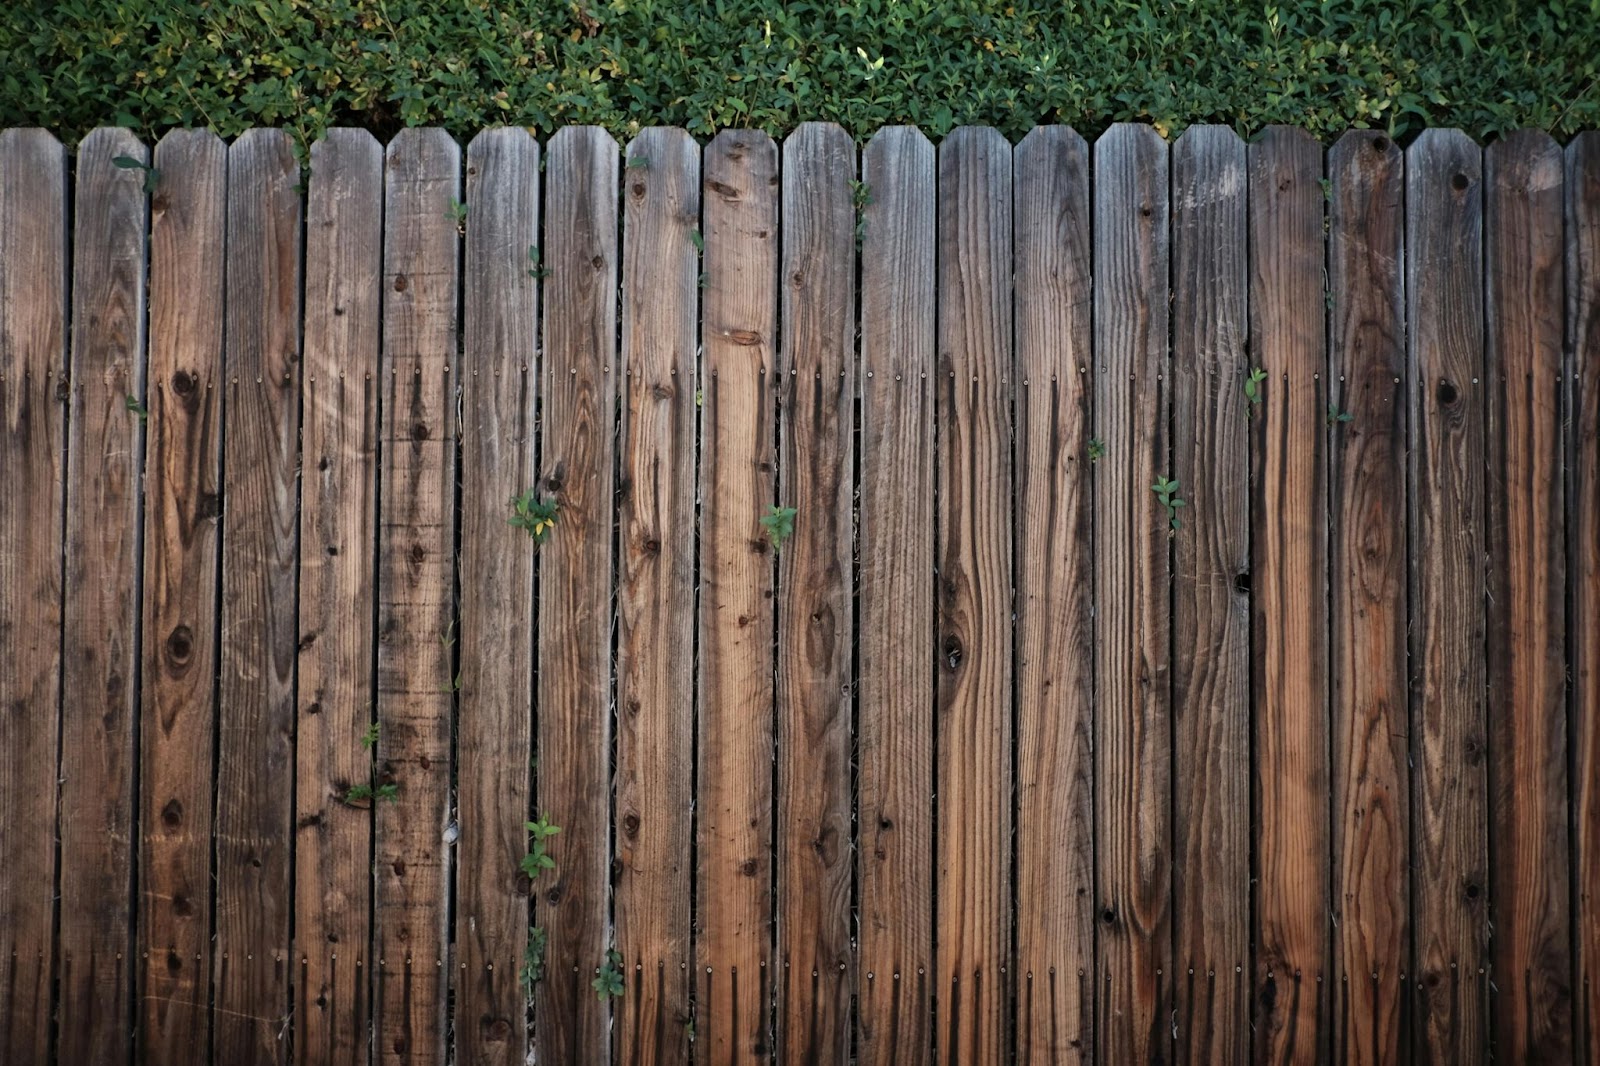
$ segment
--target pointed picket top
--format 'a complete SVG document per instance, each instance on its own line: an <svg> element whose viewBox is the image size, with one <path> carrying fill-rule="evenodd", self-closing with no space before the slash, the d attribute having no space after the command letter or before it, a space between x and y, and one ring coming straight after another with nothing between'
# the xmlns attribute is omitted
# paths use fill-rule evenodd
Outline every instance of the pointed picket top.
<svg viewBox="0 0 1600 1066"><path fill-rule="evenodd" d="M1110 125L1094 142L1094 147L1097 153L1112 149L1126 150L1135 149L1150 151L1157 145L1162 152L1168 147L1168 141L1154 127L1144 123L1126 122L1118 122Z"/></svg>
<svg viewBox="0 0 1600 1066"><path fill-rule="evenodd" d="M117 170L112 180L135 186L142 186L146 193L155 191L160 176L152 169L150 149L130 130L123 127L99 127L92 131L80 142L77 153L77 183L83 184L85 175L104 167Z"/></svg>
<svg viewBox="0 0 1600 1066"><path fill-rule="evenodd" d="M1349 129L1328 149L1327 168L1330 174L1343 167L1355 164L1359 153L1365 152L1392 164L1401 158L1401 150L1386 132L1367 129Z"/></svg>
<svg viewBox="0 0 1600 1066"><path fill-rule="evenodd" d="M1088 143L1073 127L1065 125L1040 125L1032 128L1015 147L1014 151L1018 164L1037 153L1067 153L1087 152Z"/></svg>
<svg viewBox="0 0 1600 1066"><path fill-rule="evenodd" d="M1564 180L1564 156L1560 146L1548 132L1536 129L1521 129L1491 143L1484 150L1485 171L1494 175L1498 184L1504 191L1530 195L1560 189Z"/></svg>

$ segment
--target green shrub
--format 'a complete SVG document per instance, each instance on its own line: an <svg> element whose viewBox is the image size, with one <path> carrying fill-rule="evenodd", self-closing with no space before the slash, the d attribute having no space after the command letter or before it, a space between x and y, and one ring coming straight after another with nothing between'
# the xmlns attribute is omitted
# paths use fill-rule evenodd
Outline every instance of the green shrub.
<svg viewBox="0 0 1600 1066"><path fill-rule="evenodd" d="M1457 125L1482 138L1524 125L1568 134L1600 118L1600 0L1384 3L1343 0L1282 0L1276 5L1207 0L1140 5L1116 0L981 2L977 0L860 0L854 3L765 0L178 0L10 0L0 25L0 125L44 125L73 140L98 124L122 124L151 137L172 126L207 125L228 136L253 125L287 126L306 138L332 124L363 125L384 136L404 125L443 125L461 137L490 124L520 124L543 132L568 123L599 123L623 138L645 125L680 124L701 135L723 126L757 126L779 135L803 119L835 119L859 137L887 123L915 123L935 137L962 123L992 123L1014 138L1037 123L1064 122L1092 135L1114 120L1151 120L1169 134L1198 121L1228 123L1247 133L1274 121L1300 124L1323 136L1355 124L1402 134L1424 125Z"/></svg>

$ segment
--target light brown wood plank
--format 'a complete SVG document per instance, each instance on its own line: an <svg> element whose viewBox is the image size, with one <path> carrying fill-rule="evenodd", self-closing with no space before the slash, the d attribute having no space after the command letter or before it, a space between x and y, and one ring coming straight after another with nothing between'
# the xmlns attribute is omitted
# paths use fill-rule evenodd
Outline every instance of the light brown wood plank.
<svg viewBox="0 0 1600 1066"><path fill-rule="evenodd" d="M850 1059L850 1000L855 984L852 919L852 818L853 498L855 362L855 215L851 184L856 174L854 143L839 125L804 122L783 142L782 195L783 234L779 502L796 510L793 533L779 550L777 661L778 849L779 1056L785 1061L844 1064Z"/></svg>
<svg viewBox="0 0 1600 1066"><path fill-rule="evenodd" d="M1403 282L1403 157L1388 136L1355 130L1340 139L1327 159L1332 195L1329 276L1333 299L1330 317L1331 401L1352 418L1340 426L1330 446L1330 619L1334 960L1336 1024L1332 1034L1334 1059L1347 1063L1398 1062L1404 1045L1401 1008L1410 986L1399 982L1407 967L1408 834L1406 567L1406 423Z"/></svg>
<svg viewBox="0 0 1600 1066"><path fill-rule="evenodd" d="M617 1061L632 1066L689 1062L691 963L696 473L698 256L690 236L700 225L700 147L683 129L643 129L628 146L623 201L625 206L621 342L624 368L620 444L617 694L616 851L615 913L617 948L625 957L629 987L617 1010Z"/></svg>
<svg viewBox="0 0 1600 1066"><path fill-rule="evenodd" d="M1255 704L1256 929L1254 1062L1273 1064L1316 1061L1328 1055L1329 786L1327 716L1327 427L1338 415L1328 410L1324 249L1325 202L1321 145L1295 127L1271 127L1249 146L1250 347L1266 377L1262 403L1252 421L1252 663Z"/></svg>
<svg viewBox="0 0 1600 1066"><path fill-rule="evenodd" d="M717 135L703 154L704 281L701 322L702 366L698 768L697 827L698 845L696 1059L712 1065L747 1063L772 1054L772 821L774 573L771 550L758 519L775 503L774 454L779 181L777 151L770 138L758 132L729 130Z"/></svg>
<svg viewBox="0 0 1600 1066"><path fill-rule="evenodd" d="M465 342L462 367L460 560L462 593L458 634L460 661L457 800L460 830L456 860L456 1056L459 1063L522 1064L527 1052L526 995L519 977L529 936L529 882L518 864L527 850L526 816L531 800L534 569L536 548L525 531L508 523L512 499L535 485L538 282L528 249L538 243L540 146L525 129L508 127L481 133L468 145L466 163Z"/></svg>
<svg viewBox="0 0 1600 1066"><path fill-rule="evenodd" d="M453 209L461 194L459 146L442 130L407 129L391 140L386 152L379 494L377 720L380 724L374 785L395 785L395 800L375 802L375 1060L384 1063L433 1063L445 1058L449 857L443 834L449 820L454 669L455 504L457 449L456 363L459 235Z"/></svg>
<svg viewBox="0 0 1600 1066"><path fill-rule="evenodd" d="M1067 127L1038 127L1014 150L1016 389L1014 537L1016 554L1017 784L1017 1058L1022 1064L1093 1060L1094 919L1093 658L1068 650L1088 648L1093 634L1093 516L1090 486L1091 240L1089 149L1083 138Z"/></svg>
<svg viewBox="0 0 1600 1066"><path fill-rule="evenodd" d="M154 154L161 181L151 206L150 335L145 507L140 746L139 958L141 966L138 1059L149 1063L191 1066L209 1059L213 892L214 759L222 496L224 288L229 151L220 139L205 131L174 131L163 137Z"/></svg>
<svg viewBox="0 0 1600 1066"><path fill-rule="evenodd" d="M282 1062L288 1058L288 1042L282 1038L289 1019L292 836L297 622L295 611L298 557L301 247L300 171L288 133L257 128L241 135L229 149L224 483L217 770L213 1055L220 1063Z"/></svg>
<svg viewBox="0 0 1600 1066"><path fill-rule="evenodd" d="M610 790L613 521L617 379L617 203L619 152L616 142L599 127L567 127L548 143L545 258L551 274L546 284L540 490L560 504L557 527L540 553L538 679L538 803L564 831L552 846L557 866L538 887L535 919L548 935L547 972L535 995L536 1038L541 1058L556 1062L608 1060L611 1004L590 986L612 943L610 924Z"/></svg>
<svg viewBox="0 0 1600 1066"><path fill-rule="evenodd" d="M862 174L870 199L862 211L861 283L860 456L858 710L859 805L858 1060L865 1065L930 1062L933 1033L933 729L933 398L931 377L935 350L936 163L933 145L914 127L898 126L876 132L863 153Z"/></svg>
<svg viewBox="0 0 1600 1066"><path fill-rule="evenodd" d="M46 1061L50 1046L56 865L58 726L61 709L62 567L65 433L67 392L68 196L66 155L60 143L45 130L0 130L0 419L0 476L8 498L0 513L0 645L6 649L6 667L0 671L0 798L6 809L6 830L0 841L0 999L0 1061Z"/></svg>
<svg viewBox="0 0 1600 1066"><path fill-rule="evenodd" d="M1413 821L1412 870L1417 1018L1414 1028L1418 1060L1450 1066L1483 1062L1489 1047L1487 1010L1487 807L1485 761L1485 420L1481 159L1479 147L1458 130L1428 130L1406 150L1407 337L1411 404L1411 589Z"/></svg>
<svg viewBox="0 0 1600 1066"><path fill-rule="evenodd" d="M307 201L300 539L295 861L294 1054L305 1065L366 1063L369 1047L370 995L371 805L344 802L351 786L371 780L372 754L365 737L374 717L376 491L378 472L379 309L381 301L383 150L365 130L334 129L312 147Z"/></svg>
<svg viewBox="0 0 1600 1066"><path fill-rule="evenodd" d="M1521 131L1493 143L1484 152L1485 232L1486 372L1490 386L1487 433L1489 536L1488 730L1489 742L1491 976L1500 991L1490 999L1496 1058L1513 1062L1566 1061L1572 1056L1572 975L1567 795L1565 564L1561 373L1565 315L1563 214L1564 164L1560 147L1544 132Z"/></svg>
<svg viewBox="0 0 1600 1066"><path fill-rule="evenodd" d="M79 146L74 220L72 366L68 419L60 786L59 1052L66 1061L108 1061L126 1056L132 1045L132 901L141 490L144 444L147 212L144 171L114 165L119 156L148 164L151 153L128 130L105 128L90 133Z"/></svg>
<svg viewBox="0 0 1600 1066"><path fill-rule="evenodd" d="M1171 1047L1172 963L1170 895L1171 824L1170 563L1170 519L1151 488L1157 477L1170 477L1168 418L1169 227L1167 146L1150 127L1117 123L1098 139L1094 151L1094 427L1105 451L1093 473L1096 550L1096 753L1095 776L1098 935L1097 1052L1107 1062L1166 1060Z"/></svg>

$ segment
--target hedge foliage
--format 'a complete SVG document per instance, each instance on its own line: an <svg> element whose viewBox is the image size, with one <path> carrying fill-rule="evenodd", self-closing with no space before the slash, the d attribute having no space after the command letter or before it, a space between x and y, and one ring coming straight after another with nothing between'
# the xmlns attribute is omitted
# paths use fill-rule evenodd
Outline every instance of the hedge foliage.
<svg viewBox="0 0 1600 1066"><path fill-rule="evenodd" d="M779 135L805 118L836 120L859 137L887 123L915 123L937 137L959 123L991 123L1015 138L1037 122L1064 122L1090 135L1115 120L1149 120L1171 135L1194 122L1222 122L1248 133L1272 122L1296 123L1324 136L1352 125L1381 127L1398 136L1425 125L1456 125L1484 138L1521 126L1540 126L1562 136L1600 123L1600 0L1441 0L1419 4L1362 0L1173 0L1138 4L1127 0L834 0L8 0L0 24L0 126L42 124L73 140L95 125L121 123L152 137L173 126L204 125L228 136L253 125L288 126L308 139L328 125L364 125L384 136L402 125L443 125L462 137L487 124L519 124L543 132L567 123L595 123L624 138L646 124L675 124L702 135L723 126L757 126Z"/></svg>

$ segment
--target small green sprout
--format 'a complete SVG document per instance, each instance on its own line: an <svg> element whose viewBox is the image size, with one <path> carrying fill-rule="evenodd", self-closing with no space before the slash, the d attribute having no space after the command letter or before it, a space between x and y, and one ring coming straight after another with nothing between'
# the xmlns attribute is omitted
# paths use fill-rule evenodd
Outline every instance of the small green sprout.
<svg viewBox="0 0 1600 1066"><path fill-rule="evenodd" d="M534 489L530 489L512 499L513 515L508 521L513 526L527 531L537 544L545 542L556 524L559 508L558 502L552 498L538 498Z"/></svg>
<svg viewBox="0 0 1600 1066"><path fill-rule="evenodd" d="M547 853L545 842L551 837L561 832L561 827L550 824L548 814L541 814L537 821L525 821L525 828L530 837L528 853L520 860L519 867L531 882L537 879L543 871L555 867L554 860Z"/></svg>
<svg viewBox="0 0 1600 1066"><path fill-rule="evenodd" d="M147 409L136 396L130 393L125 396L125 406L128 411L135 414L141 425L147 422L148 413Z"/></svg>
<svg viewBox="0 0 1600 1066"><path fill-rule="evenodd" d="M619 951L611 949L606 952L604 960L597 970L597 974L591 984L600 999L622 997L624 989L622 968L623 957Z"/></svg>
<svg viewBox="0 0 1600 1066"><path fill-rule="evenodd" d="M648 169L650 166L650 157L641 155L629 158L627 165L627 169Z"/></svg>
<svg viewBox="0 0 1600 1066"><path fill-rule="evenodd" d="M468 205L452 196L447 214L447 218L454 222L459 233L464 233L466 221L468 214Z"/></svg>
<svg viewBox="0 0 1600 1066"><path fill-rule="evenodd" d="M530 932L530 937L525 947L523 965L519 973L519 979L525 994L532 995L532 985L542 979L546 954L547 934L542 927L533 927Z"/></svg>
<svg viewBox="0 0 1600 1066"><path fill-rule="evenodd" d="M1158 476L1152 490L1168 513L1171 531L1178 531L1182 526L1177 512L1179 508L1186 506L1187 502L1179 494L1179 481Z"/></svg>
<svg viewBox="0 0 1600 1066"><path fill-rule="evenodd" d="M380 727L378 721L373 721L369 725L361 737L361 743L364 749L370 752L375 748L378 740Z"/></svg>
<svg viewBox="0 0 1600 1066"><path fill-rule="evenodd" d="M692 228L689 233L690 239L697 251L702 254L704 253L704 236L698 228Z"/></svg>
<svg viewBox="0 0 1600 1066"><path fill-rule="evenodd" d="M1090 463L1097 462L1106 455L1106 450L1104 440L1098 437L1094 437L1089 440L1087 448L1087 453Z"/></svg>
<svg viewBox="0 0 1600 1066"><path fill-rule="evenodd" d="M154 192L160 180L160 171L153 166L127 155L119 155L112 159L113 165L120 169L136 169L144 172L143 190L147 195Z"/></svg>
<svg viewBox="0 0 1600 1066"><path fill-rule="evenodd" d="M1250 371L1243 384L1243 392L1250 405L1247 409L1247 414L1253 415L1254 408L1260 405L1263 397L1262 386L1267 376L1266 371L1260 367L1254 367Z"/></svg>
<svg viewBox="0 0 1600 1066"><path fill-rule="evenodd" d="M541 259L538 245L529 245L528 254L530 266L527 272L530 278L541 279L549 277L550 273L549 269L540 265Z"/></svg>
<svg viewBox="0 0 1600 1066"><path fill-rule="evenodd" d="M394 803L398 802L399 784L391 782L379 785L375 788L368 784L359 784L350 786L345 793L344 802L349 805L356 806L365 803L371 803L374 799Z"/></svg>
<svg viewBox="0 0 1600 1066"><path fill-rule="evenodd" d="M1329 402L1327 412L1327 424L1332 425L1347 423L1353 421L1354 416L1349 412L1341 410L1335 402Z"/></svg>
<svg viewBox="0 0 1600 1066"><path fill-rule="evenodd" d="M765 531L775 551L780 550L784 542L792 535L797 512L795 508L774 505L768 508L768 513L759 519L759 523Z"/></svg>

